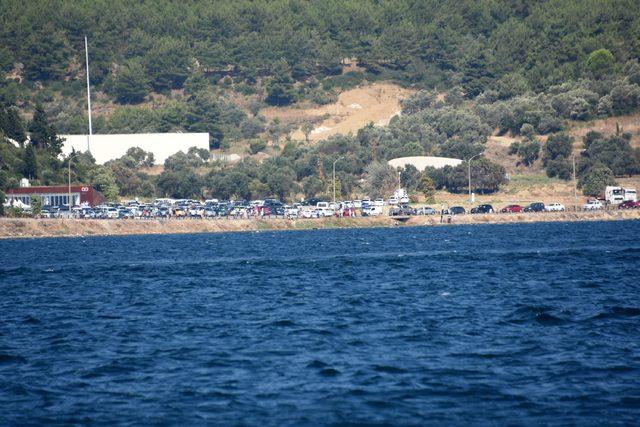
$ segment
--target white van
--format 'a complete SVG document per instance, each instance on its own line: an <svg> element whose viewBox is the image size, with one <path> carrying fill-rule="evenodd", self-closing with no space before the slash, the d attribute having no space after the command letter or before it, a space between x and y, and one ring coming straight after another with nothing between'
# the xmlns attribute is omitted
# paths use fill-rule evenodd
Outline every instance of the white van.
<svg viewBox="0 0 640 427"><path fill-rule="evenodd" d="M321 209L329 209L330 207L329 202L317 202L316 207L316 208Z"/></svg>

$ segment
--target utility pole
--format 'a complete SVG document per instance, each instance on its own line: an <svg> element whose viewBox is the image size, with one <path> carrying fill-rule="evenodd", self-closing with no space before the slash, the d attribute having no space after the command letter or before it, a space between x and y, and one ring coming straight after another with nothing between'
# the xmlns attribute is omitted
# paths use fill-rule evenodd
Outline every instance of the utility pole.
<svg viewBox="0 0 640 427"><path fill-rule="evenodd" d="M577 209L577 190L576 173L575 154L573 154L572 157L573 173L574 193L574 210Z"/></svg>
<svg viewBox="0 0 640 427"><path fill-rule="evenodd" d="M338 161L342 159L342 157L339 157L333 161L332 170L333 191L333 202L335 206L336 198L336 187L335 170L335 166Z"/></svg>
<svg viewBox="0 0 640 427"><path fill-rule="evenodd" d="M69 214L69 218L73 217L72 216L72 207L73 205L71 199L71 167L70 169L71 163L71 159L77 157L78 153L74 155L70 155L67 160L68 162L68 196Z"/></svg>
<svg viewBox="0 0 640 427"><path fill-rule="evenodd" d="M472 202L471 177L471 160L472 160L476 157L480 156L483 153L478 153L470 158L468 161L468 184L469 200L469 204L473 203Z"/></svg>

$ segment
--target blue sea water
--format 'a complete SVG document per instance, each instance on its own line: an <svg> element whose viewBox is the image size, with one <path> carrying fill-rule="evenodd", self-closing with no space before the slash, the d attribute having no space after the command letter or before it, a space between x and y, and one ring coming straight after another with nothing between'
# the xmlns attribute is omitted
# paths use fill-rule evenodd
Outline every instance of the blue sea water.
<svg viewBox="0 0 640 427"><path fill-rule="evenodd" d="M270 425L393 424L637 425L640 415L640 221L561 223L218 234L42 239L0 241L0 425L43 424L167 424Z"/></svg>

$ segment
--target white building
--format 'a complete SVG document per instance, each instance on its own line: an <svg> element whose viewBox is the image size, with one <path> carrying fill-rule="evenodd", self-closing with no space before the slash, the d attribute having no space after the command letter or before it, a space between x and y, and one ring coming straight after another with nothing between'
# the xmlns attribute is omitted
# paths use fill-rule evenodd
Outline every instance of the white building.
<svg viewBox="0 0 640 427"><path fill-rule="evenodd" d="M146 133L144 134L104 134L92 135L90 139L90 150L98 165L122 157L130 147L138 147L148 152L154 153L155 164L163 164L166 158L180 151L187 152L192 146L209 150L209 133ZM86 152L88 143L88 135L60 135L65 141L62 148L63 154L68 155L72 150Z"/></svg>
<svg viewBox="0 0 640 427"><path fill-rule="evenodd" d="M420 171L424 171L428 167L432 167L439 169L448 165L454 167L462 163L463 161L459 159L442 157L422 156L414 156L412 157L404 157L392 159L388 161L389 165L395 168L403 168L407 165L412 165Z"/></svg>

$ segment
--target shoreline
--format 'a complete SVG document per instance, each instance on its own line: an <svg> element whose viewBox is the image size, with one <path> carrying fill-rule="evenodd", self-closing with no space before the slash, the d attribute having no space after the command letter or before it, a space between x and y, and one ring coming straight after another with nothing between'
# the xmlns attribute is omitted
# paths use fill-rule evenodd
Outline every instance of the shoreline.
<svg viewBox="0 0 640 427"><path fill-rule="evenodd" d="M293 219L216 219L212 220L200 219L115 220L47 219L19 218L0 218L0 239L70 237L114 236L161 234L180 234L296 230L355 228L378 228L402 226L442 226L484 224L509 224L543 222L611 221L640 219L640 210L613 210L611 211L597 211L502 214L487 214L454 216L451 224L440 222L440 215L410 217L408 221L401 223L388 216L345 218Z"/></svg>

